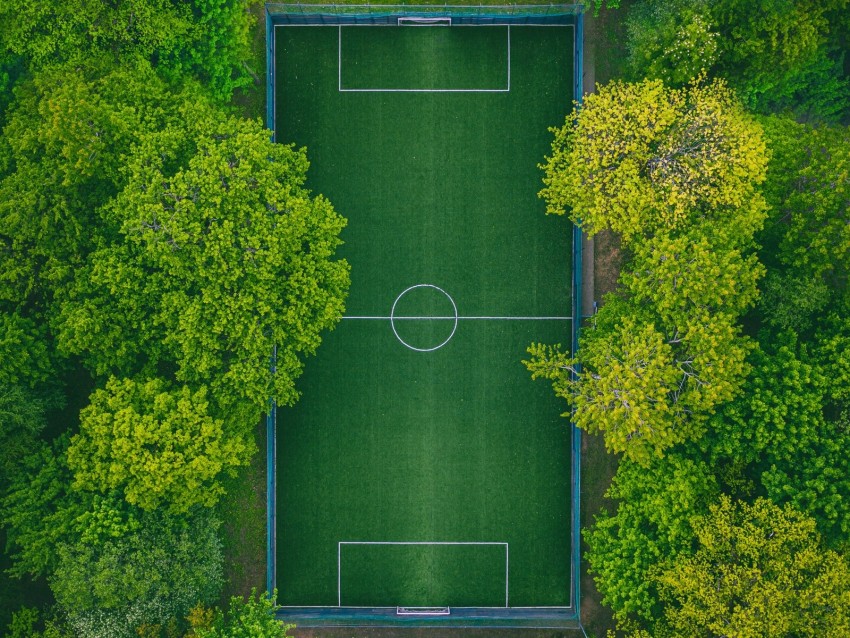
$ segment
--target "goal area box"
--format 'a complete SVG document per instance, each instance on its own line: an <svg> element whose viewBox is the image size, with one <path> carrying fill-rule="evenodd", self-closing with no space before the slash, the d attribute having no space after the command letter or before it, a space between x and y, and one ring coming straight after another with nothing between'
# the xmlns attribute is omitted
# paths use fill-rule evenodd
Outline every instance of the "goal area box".
<svg viewBox="0 0 850 638"><path fill-rule="evenodd" d="M343 320L306 362L301 401L292 409L270 403L267 420L267 589L278 590L282 618L303 626L406 626L580 628L580 431L569 423L547 383L533 382L521 363L530 342L561 343L576 352L581 310L581 232L566 219L542 215L540 163L548 150L549 126L559 125L582 95L583 6L546 4L498 6L400 5L336 5L267 2L267 125L277 142L305 146L311 163L308 188L327 197L349 222L340 255L352 265L352 286ZM425 458L410 430L423 433L431 426L430 456ZM358 150L375 161L374 172L351 167ZM316 473L312 483L292 469L294 459ZM364 437L368 423L370 451L351 461ZM410 381L410 395L397 393L397 381ZM474 225L497 202L493 220ZM369 410L387 422L369 424ZM338 385L343 368L353 382ZM518 475L487 483L500 472ZM367 415L350 418L352 405ZM445 405L435 403L434 394L445 394ZM465 204L477 198L481 210ZM340 386L340 398L327 393Z"/></svg>

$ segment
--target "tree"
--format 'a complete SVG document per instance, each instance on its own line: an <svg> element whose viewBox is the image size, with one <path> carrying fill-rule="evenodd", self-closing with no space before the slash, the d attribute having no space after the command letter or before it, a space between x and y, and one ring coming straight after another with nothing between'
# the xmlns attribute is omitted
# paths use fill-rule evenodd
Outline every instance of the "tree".
<svg viewBox="0 0 850 638"><path fill-rule="evenodd" d="M821 280L832 288L842 292L846 291L850 269L850 131L845 127L814 127L798 124L788 118L771 117L762 119L772 156L764 191L772 210L762 238L764 258L770 265L804 279Z"/></svg>
<svg viewBox="0 0 850 638"><path fill-rule="evenodd" d="M19 578L27 574L34 576L43 576L51 572L56 564L56 547L59 542L74 535L74 522L88 510L88 503L71 491L72 476L65 459L69 439L63 435L51 445L42 442L23 460L21 470L13 476L2 502L2 519L7 535L7 553L14 561L8 573Z"/></svg>
<svg viewBox="0 0 850 638"><path fill-rule="evenodd" d="M43 622L44 628L43 632L35 628L40 624L40 614L38 609L34 608L23 607L13 614L12 621L7 630L7 634L8 638L74 638L72 633L59 621L55 619L47 619Z"/></svg>
<svg viewBox="0 0 850 638"><path fill-rule="evenodd" d="M644 465L673 445L698 437L704 430L706 417L720 404L734 397L748 369L745 359L749 347L728 315L697 313L685 321L667 326L653 316L654 308L646 308L626 299L609 298L582 336L578 356L572 357L557 346L534 344L529 348L530 360L524 362L535 378L550 379L557 394L575 409L570 415L576 425L591 433L602 432L608 450Z"/></svg>
<svg viewBox="0 0 850 638"><path fill-rule="evenodd" d="M230 415L240 405L251 408L242 416L251 424L272 395L283 405L296 400L294 381L302 369L302 357L316 352L322 330L333 327L341 316L349 282L347 262L333 259L345 221L324 197L310 195L303 185L308 164L304 151L271 142L259 122L238 120L201 106L185 112L185 121L142 136L128 165L129 183L110 206L110 213L120 226L120 240L93 253L89 267L82 269L58 320L59 346L66 352L81 355L97 374L148 375L171 369L177 381L195 388L208 384L214 416ZM277 346L276 373L271 372L268 361Z"/></svg>
<svg viewBox="0 0 850 638"><path fill-rule="evenodd" d="M62 543L57 548L58 564L49 581L57 602L78 638L137 636L137 628L146 625L168 625L172 620L182 623L192 607L199 603L210 604L218 597L222 583L223 556L217 531L220 524L211 510L198 509L186 516L174 517L160 511L140 514L138 526L116 538L100 538L97 543L81 539Z"/></svg>
<svg viewBox="0 0 850 638"><path fill-rule="evenodd" d="M253 19L244 0L193 0L185 3L174 0L122 0L115 2L100 0L75 0L61 4L39 5L20 0L9 0L0 5L0 20L6 26L0 33L0 48L26 58L31 67L39 68L59 62L74 61L106 54L121 62L140 59L155 63L163 73L175 77L192 74L209 86L210 92L223 101L229 99L234 89L248 85L251 80L244 65L250 60L249 30Z"/></svg>
<svg viewBox="0 0 850 638"><path fill-rule="evenodd" d="M4 494L13 476L20 470L22 461L36 445L37 437L45 425L47 410L61 406L62 399L56 378L57 367L48 349L46 331L31 320L14 313L0 313L0 442L0 498Z"/></svg>
<svg viewBox="0 0 850 638"><path fill-rule="evenodd" d="M722 229L697 227L677 236L661 234L635 245L629 265L621 274L620 283L628 291L635 302L651 307L653 311L665 325L683 325L696 315L716 316L721 313L735 317L740 316L754 304L759 294L757 283L766 271L755 255L744 255L740 249L726 247Z"/></svg>
<svg viewBox="0 0 850 638"><path fill-rule="evenodd" d="M833 384L834 377L805 344L801 344L793 333L787 332L770 339L763 336L763 345L751 354L752 371L739 398L724 407L711 420L705 439L695 444L702 452L692 452L695 456L701 454L713 468L733 468L732 481L748 476L755 483L742 496L764 495L778 503L789 503L815 521L825 542L833 547L845 544L850 528L850 473L847 469L846 451L850 445L850 435L839 419L828 415L830 388L842 386ZM728 492L735 488L721 477ZM831 362L841 357L827 356Z"/></svg>
<svg viewBox="0 0 850 638"><path fill-rule="evenodd" d="M276 595L269 597L257 593L253 588L251 593L245 600L240 596L235 596L230 599L229 609L225 613L218 612L212 619L196 610L190 621L193 617L201 621L193 624L193 635L204 638L290 638L289 631L295 627L293 624L286 624L276 619L275 612L280 608L275 601Z"/></svg>
<svg viewBox="0 0 850 638"><path fill-rule="evenodd" d="M621 462L606 496L617 500L617 511L611 515L604 508L584 537L589 547L586 556L597 588L602 595L602 602L611 608L620 626L627 626L636 623L651 624L661 611L656 583L651 576L680 555L689 553L693 536L690 522L693 517L706 513L709 504L717 497L718 489L712 470L706 463L673 453L654 461L647 467L625 460Z"/></svg>
<svg viewBox="0 0 850 638"><path fill-rule="evenodd" d="M844 557L821 547L814 521L789 507L781 508L764 499L758 499L751 505L733 502L727 497L721 497L718 503L710 507L710 513L694 521L697 548L693 556L680 556L656 578L665 606L664 619L672 635L693 637L706 636L843 636L850 632L850 569Z"/></svg>
<svg viewBox="0 0 850 638"><path fill-rule="evenodd" d="M246 464L254 450L253 441L247 441L232 424L226 431L223 421L209 416L205 387L193 392L186 386L171 391L160 379L143 382L110 378L105 389L94 391L89 406L82 411L80 433L72 437L66 460L74 475L74 488L108 494L117 489L128 502L145 510L163 509L175 513L182 513L197 505L212 507L225 491L218 477L224 473L235 474L235 468Z"/></svg>
<svg viewBox="0 0 850 638"><path fill-rule="evenodd" d="M196 86L172 87L159 78L147 62L130 60L118 65L103 58L94 58L40 71L16 88L16 98L0 140L0 302L28 317L39 318L56 298L68 296L64 291L96 247L114 241L119 225L104 212L105 207L124 187L128 178L123 168L131 148L145 131L153 131L181 121L184 114L180 110L187 101L205 103ZM42 331L48 322L40 319Z"/></svg>
<svg viewBox="0 0 850 638"><path fill-rule="evenodd" d="M638 81L645 78L663 80L667 86L681 87L708 70L713 68L718 58L719 36L710 20L709 4L704 0L691 1L675 0L660 2L646 0L633 5L626 20L627 32L627 68L630 78Z"/></svg>
<svg viewBox="0 0 850 638"><path fill-rule="evenodd" d="M628 18L628 73L631 79L661 79L674 86L683 86L704 71L711 77L725 78L749 108L765 113L790 110L798 116L836 122L847 112L850 84L842 68L842 22L846 21L847 0L725 0L689 2L681 0L645 0L635 5Z"/></svg>
<svg viewBox="0 0 850 638"><path fill-rule="evenodd" d="M48 386L56 372L48 350L46 335L46 330L31 319L25 318L16 313L0 313L0 376L0 385L8 386L17 385L33 389Z"/></svg>
<svg viewBox="0 0 850 638"><path fill-rule="evenodd" d="M764 180L766 165L765 147L758 124L746 115L730 90L722 83L694 84L682 89L666 89L660 81L646 81L635 84L614 82L587 96L581 109L574 110L563 127L555 129L551 155L543 166L546 174L541 195L546 201L548 213L563 214L568 210L572 219L591 235L608 228L620 234L626 244L660 232L675 233L696 223L711 222L731 241L744 236L744 245L763 221L766 207L755 186Z"/></svg>
<svg viewBox="0 0 850 638"><path fill-rule="evenodd" d="M38 436L45 424L45 402L26 388L18 385L0 386L0 441L4 442L0 450L0 498L4 494L13 477L21 468L22 459L36 446Z"/></svg>

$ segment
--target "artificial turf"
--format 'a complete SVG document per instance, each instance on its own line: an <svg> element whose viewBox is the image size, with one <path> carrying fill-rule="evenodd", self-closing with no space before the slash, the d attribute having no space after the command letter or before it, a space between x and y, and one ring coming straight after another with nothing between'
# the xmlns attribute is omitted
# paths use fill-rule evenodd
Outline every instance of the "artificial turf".
<svg viewBox="0 0 850 638"><path fill-rule="evenodd" d="M276 140L306 146L312 163L309 187L327 196L349 221L341 253L352 265L352 285L345 318L327 338L299 382L303 399L278 413L277 562L279 601L291 606L505 606L505 570L503 546L339 545L362 541L473 542L509 544L509 606L568 606L570 586L570 428L547 384L531 381L521 362L531 341L570 343L571 226L566 218L544 216L538 167L552 139L547 127L561 124L571 105L573 33L570 27L510 27L510 92L430 92L421 88L487 88L506 73L508 27L311 27L276 28ZM339 91L340 78L362 88L416 88L416 92Z"/></svg>
<svg viewBox="0 0 850 638"><path fill-rule="evenodd" d="M346 90L507 90L509 81L508 64L508 30L504 27L425 27L417 26L361 28L355 25L340 29L339 50L340 88Z"/></svg>

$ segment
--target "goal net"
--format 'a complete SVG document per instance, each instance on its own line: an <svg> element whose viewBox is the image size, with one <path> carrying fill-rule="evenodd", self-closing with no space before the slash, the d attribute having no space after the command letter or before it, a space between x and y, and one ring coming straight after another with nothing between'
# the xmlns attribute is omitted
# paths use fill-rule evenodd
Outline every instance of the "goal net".
<svg viewBox="0 0 850 638"><path fill-rule="evenodd" d="M449 607L397 607L396 615L421 616L446 615L450 615L451 611Z"/></svg>
<svg viewBox="0 0 850 638"><path fill-rule="evenodd" d="M400 26L451 26L452 22L451 17L429 17L399 16L397 24Z"/></svg>

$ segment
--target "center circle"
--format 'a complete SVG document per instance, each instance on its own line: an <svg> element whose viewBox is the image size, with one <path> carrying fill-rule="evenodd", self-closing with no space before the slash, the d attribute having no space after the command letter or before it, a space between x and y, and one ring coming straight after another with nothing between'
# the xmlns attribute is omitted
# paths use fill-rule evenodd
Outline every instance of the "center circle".
<svg viewBox="0 0 850 638"><path fill-rule="evenodd" d="M430 352L445 346L452 338L456 331L458 323L458 314L456 304L450 295L437 286L430 284L417 284L409 287L400 293L393 303L390 315L390 319L392 330L399 342L409 349L419 352ZM429 289L437 292L444 296L451 304L451 315L431 317L427 315L413 316L397 315L399 304L405 296L412 292L421 289ZM433 321L436 320L453 321L451 333L443 341L432 347L418 347L405 340L399 333L397 322L408 321Z"/></svg>

